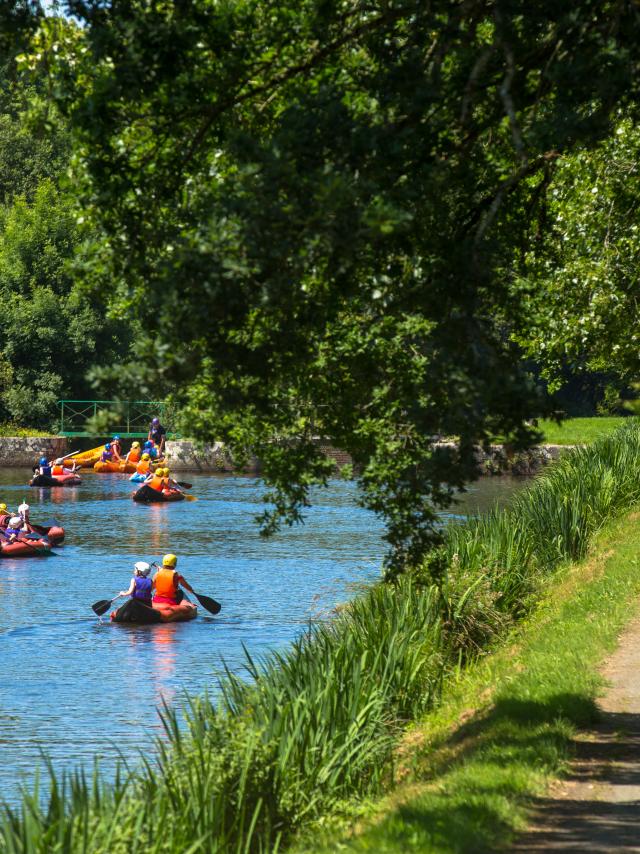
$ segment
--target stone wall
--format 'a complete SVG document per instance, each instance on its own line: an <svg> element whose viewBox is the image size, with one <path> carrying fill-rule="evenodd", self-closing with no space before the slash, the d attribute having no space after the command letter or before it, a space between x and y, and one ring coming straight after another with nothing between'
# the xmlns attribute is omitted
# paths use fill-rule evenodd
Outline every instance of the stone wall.
<svg viewBox="0 0 640 854"><path fill-rule="evenodd" d="M236 471L229 455L226 451L223 443L217 442L212 445L199 446L194 442L186 440L168 440L165 446L167 462L173 471L194 471L206 473L232 473ZM248 466L242 472L249 474L258 474L260 469L258 459L252 458Z"/></svg>
<svg viewBox="0 0 640 854"><path fill-rule="evenodd" d="M33 466L41 456L46 456L48 460L63 456L70 451L67 437L8 437L0 439L0 467L25 466Z"/></svg>

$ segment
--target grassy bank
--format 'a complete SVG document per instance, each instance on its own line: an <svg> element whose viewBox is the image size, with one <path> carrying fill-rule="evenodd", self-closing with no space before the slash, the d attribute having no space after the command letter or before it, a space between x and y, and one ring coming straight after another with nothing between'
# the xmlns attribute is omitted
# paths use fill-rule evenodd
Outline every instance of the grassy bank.
<svg viewBox="0 0 640 854"><path fill-rule="evenodd" d="M193 701L187 733L181 733L171 716L167 716L167 736L158 747L158 763L111 786L75 781L63 796L60 781L53 781L53 796L42 808L36 800L25 801L22 811L8 811L0 827L0 840L7 851L52 851L52 840L67 852L273 851L353 797L375 797L395 781L396 747L405 726L439 705L443 688L463 667L507 635L539 603L556 571L569 561L583 558L595 534L610 520L621 515L640 500L640 426L630 421L615 435L561 459L507 510L450 530L446 546L411 578L394 587L378 585L348 607L333 622L315 627L287 651L260 665L249 661L250 679L244 683L231 675L225 680L219 702ZM434 572L442 583L430 584Z"/></svg>
<svg viewBox="0 0 640 854"><path fill-rule="evenodd" d="M478 662L445 688L440 709L412 731L396 755L408 778L394 792L392 798L368 807L368 815L352 832L326 834L320 844L317 827L315 841L300 842L297 852L374 851L385 854L501 851L526 823L531 800L543 793L551 780L561 775L572 752L574 734L597 718L595 702L603 687L597 668L605 654L614 647L619 632L637 611L640 588L640 518L637 512L603 531L590 558L559 573L534 613L498 652Z"/></svg>
<svg viewBox="0 0 640 854"><path fill-rule="evenodd" d="M622 417L594 417L570 418L559 424L550 420L541 420L538 427L543 434L543 442L550 444L571 445L590 444L602 437L611 434L623 424L626 419Z"/></svg>

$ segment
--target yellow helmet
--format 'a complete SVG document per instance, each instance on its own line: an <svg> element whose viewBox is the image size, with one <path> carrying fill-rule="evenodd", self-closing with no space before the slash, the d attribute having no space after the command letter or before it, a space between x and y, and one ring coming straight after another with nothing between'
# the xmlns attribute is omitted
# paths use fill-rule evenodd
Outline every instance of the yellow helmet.
<svg viewBox="0 0 640 854"><path fill-rule="evenodd" d="M177 555L169 553L163 557L163 567L170 568L174 568L177 564Z"/></svg>
<svg viewBox="0 0 640 854"><path fill-rule="evenodd" d="M150 455L148 453L144 453L146 454L143 454L141 459L146 461L150 459Z"/></svg>
<svg viewBox="0 0 640 854"><path fill-rule="evenodd" d="M170 469L167 467L166 466L163 470L164 475L165 477L170 475Z"/></svg>
<svg viewBox="0 0 640 854"><path fill-rule="evenodd" d="M4 503L0 503L0 511L6 511L7 509L7 505Z"/></svg>
<svg viewBox="0 0 640 854"><path fill-rule="evenodd" d="M134 448L140 448L140 444L138 441L134 441L131 446L132 450Z"/></svg>

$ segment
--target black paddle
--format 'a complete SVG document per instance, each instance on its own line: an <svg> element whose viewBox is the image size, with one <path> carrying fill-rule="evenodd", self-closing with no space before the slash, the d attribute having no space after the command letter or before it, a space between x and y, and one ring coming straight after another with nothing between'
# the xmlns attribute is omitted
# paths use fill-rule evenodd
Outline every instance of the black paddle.
<svg viewBox="0 0 640 854"><path fill-rule="evenodd" d="M192 484L187 482L176 481L177 485L185 489L190 489L192 488Z"/></svg>
<svg viewBox="0 0 640 854"><path fill-rule="evenodd" d="M198 594L193 590L189 591L194 595L203 608L216 616L221 610L222 605L212 598L203 594ZM151 565L158 569L162 568L157 563L153 562Z"/></svg>
<svg viewBox="0 0 640 854"><path fill-rule="evenodd" d="M116 601L121 596L117 596L112 599L108 600L100 600L91 605L92 610L96 613L97 616L102 616L108 610L112 603Z"/></svg>

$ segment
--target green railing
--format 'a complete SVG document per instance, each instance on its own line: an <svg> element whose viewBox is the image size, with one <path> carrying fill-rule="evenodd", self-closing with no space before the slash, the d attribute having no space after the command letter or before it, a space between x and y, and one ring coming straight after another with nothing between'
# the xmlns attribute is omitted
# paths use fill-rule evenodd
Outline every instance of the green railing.
<svg viewBox="0 0 640 854"><path fill-rule="evenodd" d="M168 430L168 425L164 423L165 405L162 401L118 401L96 400L60 400L60 423L59 432L60 436L77 437L101 436L108 434L118 434L124 438L146 438L152 417L158 417ZM106 429L98 432L88 429L87 422L91 419L97 420L100 416L108 425ZM177 434L167 434L172 438Z"/></svg>

